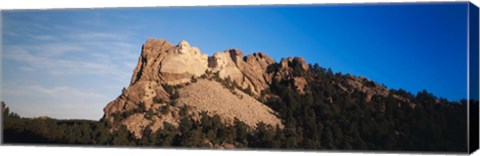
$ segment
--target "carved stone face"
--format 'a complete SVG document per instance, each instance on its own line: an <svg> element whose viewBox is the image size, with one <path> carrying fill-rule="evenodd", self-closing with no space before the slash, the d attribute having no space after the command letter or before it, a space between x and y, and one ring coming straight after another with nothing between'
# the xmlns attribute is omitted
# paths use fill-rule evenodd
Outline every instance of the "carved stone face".
<svg viewBox="0 0 480 156"><path fill-rule="evenodd" d="M182 40L178 45L178 51L180 54L184 54L188 53L191 49L191 48L188 42L184 40Z"/></svg>
<svg viewBox="0 0 480 156"><path fill-rule="evenodd" d="M214 61L216 61L216 67L214 68L220 69L224 68L226 66L227 62L225 58L223 57L225 56L220 54L222 53L217 54L219 55L214 55Z"/></svg>
<svg viewBox="0 0 480 156"><path fill-rule="evenodd" d="M186 47L190 47L189 43L187 41L183 40L177 45L181 48Z"/></svg>

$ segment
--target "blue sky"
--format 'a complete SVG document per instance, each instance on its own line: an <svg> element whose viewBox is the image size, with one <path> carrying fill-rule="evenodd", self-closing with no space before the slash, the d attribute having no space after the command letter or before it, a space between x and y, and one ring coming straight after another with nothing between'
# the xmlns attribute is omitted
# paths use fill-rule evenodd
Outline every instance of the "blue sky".
<svg viewBox="0 0 480 156"><path fill-rule="evenodd" d="M127 86L139 56L142 44L149 38L163 38L175 44L185 39L208 55L230 48L238 48L246 54L260 51L265 52L278 61L283 57L294 56L302 56L310 63L317 63L336 72L349 73L365 77L384 84L389 88L403 88L414 93L426 89L437 96L453 100L458 100L466 97L467 2L460 3L432 3L381 5L343 5L255 6L147 8L50 10L22 10L2 12L3 49L2 58L2 88L3 99L12 110L23 116L29 117L46 115L57 118L69 118L100 119L103 114L103 107L121 93L121 89Z"/></svg>

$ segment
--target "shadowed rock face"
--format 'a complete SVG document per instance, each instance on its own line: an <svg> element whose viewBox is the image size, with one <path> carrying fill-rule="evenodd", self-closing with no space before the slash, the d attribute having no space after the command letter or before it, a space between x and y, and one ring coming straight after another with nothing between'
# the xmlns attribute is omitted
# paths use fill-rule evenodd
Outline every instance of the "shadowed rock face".
<svg viewBox="0 0 480 156"><path fill-rule="evenodd" d="M295 71L299 71L303 72L308 70L309 68L308 64L306 62L303 58L299 57L295 57L293 58L290 57L282 59L278 65L277 70L278 70L275 74L273 78L279 81L283 79L289 80L293 82L293 84L300 93L304 93L304 89L307 84L305 77L297 72Z"/></svg>
<svg viewBox="0 0 480 156"><path fill-rule="evenodd" d="M159 74L158 72L160 68L160 64L162 60L166 57L167 51L175 47L171 43L162 39L148 39L144 45L143 45L141 54L138 60L138 62L133 74L130 85L132 85L138 81L153 81L160 80Z"/></svg>

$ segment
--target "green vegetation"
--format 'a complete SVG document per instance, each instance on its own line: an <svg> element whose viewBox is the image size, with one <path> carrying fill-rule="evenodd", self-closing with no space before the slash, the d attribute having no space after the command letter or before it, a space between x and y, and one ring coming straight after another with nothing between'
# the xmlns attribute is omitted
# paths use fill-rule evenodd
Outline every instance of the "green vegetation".
<svg viewBox="0 0 480 156"><path fill-rule="evenodd" d="M219 72L212 73L212 72L207 70L207 72L199 77L201 79L207 79L213 81L219 82L233 94L239 97L239 98L243 98L243 96L242 95L237 93L236 89L240 90L249 95L252 96L254 95L252 89L248 87L249 88L242 88L237 82L232 80L230 76L223 78L220 77ZM194 78L193 76L191 82L193 82ZM196 82L199 80L195 79L195 83Z"/></svg>
<svg viewBox="0 0 480 156"><path fill-rule="evenodd" d="M286 127L279 135L280 140L273 139L281 143L280 148L311 149L374 150L400 151L467 151L466 138L466 100L459 103L449 102L444 99L439 99L426 91L413 95L403 90L390 90L390 96L373 95L372 99L367 101L367 93L355 91L351 93L345 92L338 88L337 84L348 86L346 76L339 73L335 74L329 69L325 69L313 64L308 72L295 71L299 74L304 75L309 82L304 94L300 94L293 86L293 82L288 80L274 81L270 89L261 94L271 93L278 97L268 99L266 104L279 113ZM416 105L410 108L410 103L391 96L395 94L400 95ZM269 144L268 148L274 148L279 145Z"/></svg>
<svg viewBox="0 0 480 156"><path fill-rule="evenodd" d="M238 148L311 149L372 150L395 151L452 151L461 152L467 151L467 137L466 109L467 101L452 102L436 97L425 90L414 95L402 89L389 91L389 96L373 95L370 99L366 93L355 91L347 92L340 89L339 85L348 86L347 76L322 68L316 64L310 66L310 70L305 71L294 69L295 75L304 76L309 84L305 87L305 94L299 93L295 88L291 79L274 80L268 89L261 92L262 101L277 112L286 128L273 127L262 123L258 124L256 129L252 129L238 119L231 125L223 124L219 116L209 116L202 112L200 121L195 121L187 115L188 109L186 105L181 108L181 119L178 127L165 123L163 128L153 132L149 129L145 130L143 138L137 139L123 126L119 127L113 127L106 121L66 120L21 118L18 114L9 112L8 108L3 110L4 138L4 143L34 143L112 145L133 146L137 145L148 146L181 147L215 147L232 145ZM164 85L165 90L171 95L169 103L165 107L160 109L165 114L178 98L178 87ZM214 79L220 82L228 88L233 90L238 85L229 79L219 79L217 72L203 75L199 79ZM143 112L147 111L146 116L150 117L155 115L152 110L145 110L143 104L130 113ZM125 116L114 114L115 121ZM478 101L470 101L473 105L478 107ZM377 85L372 82L366 82L370 86ZM197 78L191 81L196 82Z"/></svg>
<svg viewBox="0 0 480 156"><path fill-rule="evenodd" d="M69 144L92 145L136 146L137 145L147 146L202 147L213 147L213 145L230 144L234 144L238 147L247 147L248 143L247 139L251 137L248 132L248 127L243 123L237 120L234 125L227 126L222 123L219 116L211 117L202 112L201 122L195 121L191 118L187 117L182 118L178 128L168 123L164 123L164 127L153 133L150 129L145 129L144 135L141 139L137 139L129 132L125 126L118 126L116 131L109 132L112 127L105 121L71 120L59 120L47 118L43 119L37 118L33 119L29 118L22 118L7 111L2 112L4 113L4 143L20 143L43 144Z"/></svg>

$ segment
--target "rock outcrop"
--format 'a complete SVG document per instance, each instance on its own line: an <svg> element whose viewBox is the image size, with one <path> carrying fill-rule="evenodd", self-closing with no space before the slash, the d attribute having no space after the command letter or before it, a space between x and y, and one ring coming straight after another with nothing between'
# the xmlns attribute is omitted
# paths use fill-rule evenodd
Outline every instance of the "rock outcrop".
<svg viewBox="0 0 480 156"><path fill-rule="evenodd" d="M365 97L366 102L370 102L371 101L373 96L377 95L379 96L388 97L390 94L394 98L398 100L402 101L409 104L408 105L409 107L414 108L416 107L416 104L411 101L407 98L403 97L402 96L390 93L386 86L377 83L365 77L361 77L355 76L348 74L346 74L346 77L348 86L342 86L341 84L337 84L338 87L342 90L347 92L352 93L356 91L362 92L366 94L366 99Z"/></svg>
<svg viewBox="0 0 480 156"><path fill-rule="evenodd" d="M176 46L174 46L170 43L162 39L149 39L143 46L141 55L132 77L131 85L140 80L147 81L156 81L160 83L165 83L173 85L189 82L192 77L197 77L205 73L208 67L208 57L206 54L202 54L198 48L190 46L188 42L182 41Z"/></svg>
<svg viewBox="0 0 480 156"><path fill-rule="evenodd" d="M194 77L198 77L206 72L208 65L208 55L202 54L198 48L190 46L188 42L182 40L176 47L169 42L162 39L149 39L143 46L142 51L132 77L131 82L129 87L123 90L121 95L116 99L109 103L104 109L105 115L103 117L113 124L120 123L127 126L130 131L134 132L137 137L141 137L141 133L147 126L155 130L162 127L164 121L176 125L176 120L174 116L162 114L148 119L143 115L149 111L156 113L170 100L171 93L166 92L163 85L176 85L188 82ZM117 119L121 116L126 116L126 119ZM176 110L178 113L178 109L170 109L172 112Z"/></svg>
<svg viewBox="0 0 480 156"><path fill-rule="evenodd" d="M295 87L300 93L304 93L305 86L307 85L307 82L304 76L305 75L300 74L310 69L308 65L304 59L300 57L295 57L293 58L289 57L281 60L279 64L278 63L277 71L274 76L274 77L277 81L286 80L292 81Z"/></svg>
<svg viewBox="0 0 480 156"><path fill-rule="evenodd" d="M377 83L374 82L364 77L358 77L350 75L347 75L347 81L350 86L349 88L355 89L361 92L363 92L367 94L367 95L366 99L368 103L371 99L373 95L389 96L388 95L389 93L386 87ZM352 92L353 90L349 91Z"/></svg>
<svg viewBox="0 0 480 156"><path fill-rule="evenodd" d="M267 89L272 81L273 73L268 71L269 68L276 65L275 61L264 53L255 53L245 56L240 50L232 49L216 53L210 57L203 53L196 47L191 47L188 42L182 41L176 46L162 39L148 39L144 44L129 86L122 91L121 95L109 103L104 109L104 119L114 125L124 125L139 138L147 127L154 131L162 127L164 121L178 127L182 107L190 108L187 115L198 118L199 112L209 112L209 116L216 114L224 119L225 123L231 123L235 117L244 122L251 127L255 127L256 123L263 122L274 126L278 125L282 126L280 121L272 110L258 101L254 98L263 90ZM222 79L230 79L239 86L241 90L236 89L234 94L220 84L211 80L195 80L209 73L216 73ZM295 68L298 64L302 69L306 69L302 63L297 64L303 60L297 58L293 60ZM243 93L242 90L249 90L249 94ZM174 96L181 96L176 100ZM221 97L224 100L218 101Z"/></svg>
<svg viewBox="0 0 480 156"><path fill-rule="evenodd" d="M209 58L209 66L213 72L219 72L219 76L222 78L229 78L235 82L243 88L250 89L253 94L258 95L262 90L266 89L270 85L273 74L268 72L268 67L274 65L275 61L267 55L263 53L254 53L250 55L244 56L242 51L235 49L231 49L223 52L216 52L213 56Z"/></svg>
<svg viewBox="0 0 480 156"><path fill-rule="evenodd" d="M262 91L267 90L274 83L285 84L296 89L301 94L309 93L308 82L316 82L308 75L309 66L302 57L290 57L282 59L278 63L264 53L258 52L244 56L242 51L235 49L230 49L215 53L211 57L201 53L200 48L192 47L185 41L181 41L178 45L174 45L162 39L148 39L144 44L129 86L122 90L121 95L109 103L104 109L104 119L116 127L123 124L138 138L142 137L142 133L148 128L155 131L163 126L165 122L178 127L180 119L188 116L195 120L200 120L200 114L218 115L225 124L231 124L236 118L253 128L260 122L275 126L284 127L276 112L260 102L272 98L281 98L271 93ZM391 95L385 86L376 83L363 77L357 77L348 74L338 81L327 82L348 93L360 92L365 93L367 103L376 95L387 97ZM408 104L414 109L415 104L405 98L398 95L392 95L395 98ZM330 96L326 100L333 104L336 99Z"/></svg>
<svg viewBox="0 0 480 156"><path fill-rule="evenodd" d="M123 88L121 95L116 99L110 102L104 109L104 118L108 119L111 123L113 120L112 115L125 113L133 110L139 107L140 103L145 104L148 108L152 106L152 101L154 97L166 100L169 98L169 94L165 92L161 84L164 83L172 83L164 80L172 79L162 75L159 71L166 70L162 68L162 61L170 55L179 55L178 52L180 48L184 49L188 45L178 46L174 46L169 42L162 39L148 39L144 45L143 45L141 54L138 60L138 63L133 73L130 85L127 89ZM172 82L178 82L176 80Z"/></svg>
<svg viewBox="0 0 480 156"><path fill-rule="evenodd" d="M166 83L172 85L182 84L188 82L193 77L199 77L207 71L218 72L221 78L229 78L245 89L251 89L253 94L258 94L263 90L267 88L271 82L273 74L267 71L269 67L275 64L274 60L264 53L257 52L243 57L243 52L237 49L230 49L223 52L216 52L213 56L209 57L201 52L198 48L190 46L188 42L184 41L180 42L176 47L170 43L162 39L149 39L144 45L137 65L134 71L130 86L139 81L155 81L158 83ZM308 69L308 66L302 58L295 58L295 64L299 61L303 61L302 68Z"/></svg>

